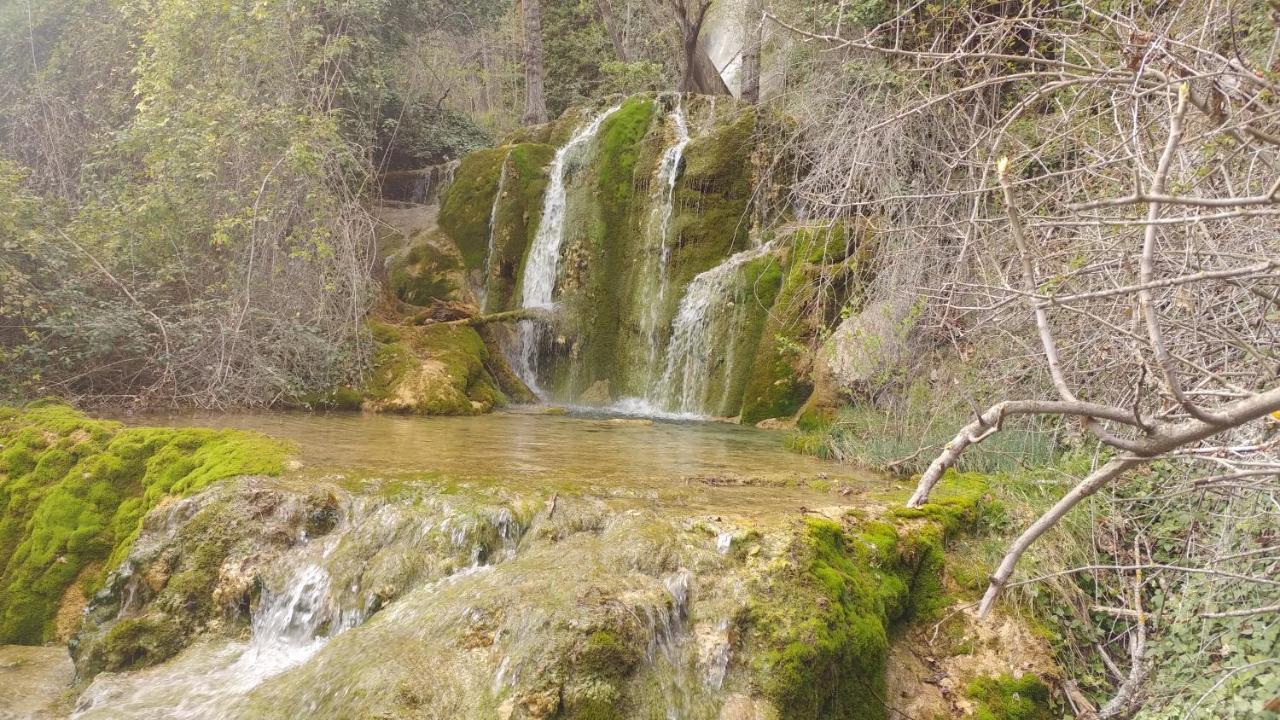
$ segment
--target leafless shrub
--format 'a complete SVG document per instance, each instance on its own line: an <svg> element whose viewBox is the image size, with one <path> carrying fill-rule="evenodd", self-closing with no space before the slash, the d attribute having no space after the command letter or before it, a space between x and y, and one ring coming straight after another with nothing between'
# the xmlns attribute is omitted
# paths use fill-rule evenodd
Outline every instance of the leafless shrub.
<svg viewBox="0 0 1280 720"><path fill-rule="evenodd" d="M796 188L796 201L820 217L866 216L880 227L880 294L897 297L901 307L925 299L914 342L992 357L984 406L936 457L909 503L917 507L960 454L1023 416L1066 417L1101 447L1095 467L1017 539L995 573L981 607L985 614L1011 579L1022 554L1085 498L1121 482L1140 496L1165 496L1203 511L1206 494L1234 513L1245 504L1256 514L1247 531L1221 534L1257 549L1246 572L1212 567L1224 546L1197 546L1176 563L1158 560L1141 543L1114 548L1127 562L1075 570L1102 573L1132 592L1120 592L1130 670L1118 674L1116 696L1100 709L1076 708L1081 715L1123 715L1139 701L1146 677L1147 618L1142 599L1167 575L1271 588L1261 571L1275 568L1276 493L1280 488L1280 439L1270 415L1280 410L1276 326L1280 305L1280 176L1275 23L1261 2L1245 5L1246 18L1213 4L1174 3L1126 16L1087 0L1065 4L1003 3L996 10L949 17L940 31L912 41L901 34L919 20L919 6L855 39L817 35L774 21L860 66L859 74L818 95L826 106L806 128L812 171ZM1265 604L1211 612L1276 613ZM1202 535L1184 527L1187 543L1201 543Z"/></svg>

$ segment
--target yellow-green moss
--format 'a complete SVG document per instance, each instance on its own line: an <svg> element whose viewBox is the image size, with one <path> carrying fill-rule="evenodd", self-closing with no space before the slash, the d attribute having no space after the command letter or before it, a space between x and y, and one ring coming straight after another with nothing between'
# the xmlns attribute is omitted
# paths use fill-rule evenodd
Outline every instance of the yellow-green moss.
<svg viewBox="0 0 1280 720"><path fill-rule="evenodd" d="M989 494L989 477L980 473L961 473L951 469L946 472L930 494L929 502L920 508L910 508L898 505L889 510L892 516L905 519L926 518L938 523L946 539L958 531L977 529L981 526L998 524L1003 516L1004 508Z"/></svg>
<svg viewBox="0 0 1280 720"><path fill-rule="evenodd" d="M936 526L900 527L890 522L850 519L851 527L826 519L809 519L794 551L797 575L778 579L763 591L753 607L749 642L758 643L762 660L754 667L755 683L778 710L781 718L838 718L856 720L878 720L885 717L883 699L889 632L896 622L933 612L937 584L929 580L941 575L942 551Z"/></svg>
<svg viewBox="0 0 1280 720"><path fill-rule="evenodd" d="M439 415L468 415L486 411L506 403L507 399L498 387L487 367L488 349L474 327L437 324L416 327L372 323L371 327L377 347L375 354L375 366L365 391L368 407L374 410Z"/></svg>
<svg viewBox="0 0 1280 720"><path fill-rule="evenodd" d="M1052 710L1049 689L1035 674L1027 674L1017 679L1007 675L979 678L971 682L966 689L966 695L975 702L973 720L1049 720L1054 717Z"/></svg>
<svg viewBox="0 0 1280 720"><path fill-rule="evenodd" d="M123 558L138 533L142 516L165 496L183 496L199 491L216 480L244 474L279 474L286 456L286 447L263 436L238 431L191 428L126 428L115 422L93 420L65 405L38 403L17 412L7 411L0 422L0 562L0 642L35 644L50 640L59 599L87 565L106 560L101 574L89 580L94 585Z"/></svg>

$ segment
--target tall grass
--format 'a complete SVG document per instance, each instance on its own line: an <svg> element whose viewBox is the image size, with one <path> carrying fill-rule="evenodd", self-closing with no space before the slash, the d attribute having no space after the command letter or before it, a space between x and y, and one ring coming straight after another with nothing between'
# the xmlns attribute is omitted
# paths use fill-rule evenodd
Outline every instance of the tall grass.
<svg viewBox="0 0 1280 720"><path fill-rule="evenodd" d="M801 427L787 438L787 446L794 451L902 474L921 473L938 453L973 416L957 400L937 397L926 383L914 384L888 408L860 402L841 409L833 421ZM958 470L988 473L1007 473L1051 465L1061 451L1059 440L1061 425L1020 419L1012 422L980 444L970 447L957 464Z"/></svg>

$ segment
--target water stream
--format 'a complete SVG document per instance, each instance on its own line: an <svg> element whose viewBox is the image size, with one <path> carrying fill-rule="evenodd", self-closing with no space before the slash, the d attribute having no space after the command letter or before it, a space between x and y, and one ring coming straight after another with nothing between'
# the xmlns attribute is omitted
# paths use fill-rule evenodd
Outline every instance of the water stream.
<svg viewBox="0 0 1280 720"><path fill-rule="evenodd" d="M597 115L586 125L580 129L556 153L552 161L539 226L529 250L522 278L520 293L520 308L552 309L554 292L558 278L561 249L564 240L567 203L567 180L569 173L591 143L605 120L622 106L617 105ZM521 321L517 330L517 344L514 355L514 369L531 389L540 396L544 395L538 380L538 352L543 336L542 325L531 321Z"/></svg>
<svg viewBox="0 0 1280 720"><path fill-rule="evenodd" d="M675 136L674 142L664 151L658 166L652 207L647 228L648 243L643 274L650 281L642 286L644 308L641 331L646 340L648 352L646 360L646 385L652 384L655 379L657 360L663 343L661 321L661 315L668 288L668 268L671 252L671 221L674 213L676 185L685 148L691 139L680 99L668 117Z"/></svg>
<svg viewBox="0 0 1280 720"><path fill-rule="evenodd" d="M710 396L712 373L711 365L716 357L723 357L726 364L732 363L732 339L741 315L733 300L739 281L739 271L748 263L769 253L773 247L767 243L732 255L721 264L695 277L686 288L673 323L660 382L649 389L649 401L669 411L684 413L704 413L715 406Z"/></svg>
<svg viewBox="0 0 1280 720"><path fill-rule="evenodd" d="M633 643L638 660L627 686L657 718L713 720L729 694L742 692L729 618L739 617L750 598L744 584L751 571L741 558L774 545L768 533L790 532L799 511L836 502L829 484L870 487L876 478L821 460L785 452L776 433L720 423L647 423L607 416L562 416L507 411L486 416L435 418L348 413L267 413L155 415L128 420L144 424L225 427L261 431L291 442L303 464L278 480L263 480L225 496L256 509L269 492L337 492L339 516L332 530L310 537L303 533L258 571L260 589L244 634L210 632L162 665L125 673L102 673L78 697L76 719L342 718L411 702L431 711L423 717L493 717L496 705L536 696L550 663L567 664L600 627ZM272 512L308 512L300 501Z"/></svg>
<svg viewBox="0 0 1280 720"><path fill-rule="evenodd" d="M496 246L496 241L500 204L503 197L507 179L509 152L502 162L497 185L490 212L488 242L484 265L484 276L481 283L478 301L482 311L486 309L490 281L496 272L494 264L497 257Z"/></svg>

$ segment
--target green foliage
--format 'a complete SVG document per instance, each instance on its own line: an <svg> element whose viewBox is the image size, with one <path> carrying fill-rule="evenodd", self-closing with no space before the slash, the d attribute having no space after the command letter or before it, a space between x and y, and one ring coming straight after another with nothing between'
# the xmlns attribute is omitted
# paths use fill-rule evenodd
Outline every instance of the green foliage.
<svg viewBox="0 0 1280 720"><path fill-rule="evenodd" d="M93 420L62 404L36 404L0 415L0 509L0 642L36 644L51 640L58 601L87 566L105 562L101 574L88 580L94 584L123 559L140 529L142 517L166 497L190 495L220 479L243 474L279 474L287 451L280 444L261 436L240 432L203 429L125 428L118 423Z"/></svg>
<svg viewBox="0 0 1280 720"><path fill-rule="evenodd" d="M465 118L417 99L405 100L390 91L391 60L415 33L459 23L491 22L506 6L487 0L445 5L427 0L326 0L202 3L173 0L59 0L39 4L0 0L0 16L15 19L1 29L0 94L17 99L0 112L0 146L32 171L5 164L0 186L26 185L25 193L4 193L3 205L19 204L0 241L22 247L1 260L6 303L0 315L0 393L29 396L49 392L173 401L173 397L253 404L357 382L368 365L363 316L371 301L372 224L364 205L372 168L370 149L394 129L407 154L420 158L469 149L489 139Z"/></svg>
<svg viewBox="0 0 1280 720"><path fill-rule="evenodd" d="M386 118L379 127L378 144L387 158L385 165L386 170L412 169L444 162L493 144L493 137L469 116L446 107L434 107L421 98L404 103L398 96L392 95L382 113Z"/></svg>
<svg viewBox="0 0 1280 720"><path fill-rule="evenodd" d="M600 66L602 77L599 92L607 95L611 94L630 95L638 93L659 91L669 86L670 82L669 69L660 63L642 60L633 62L611 61L604 62Z"/></svg>

